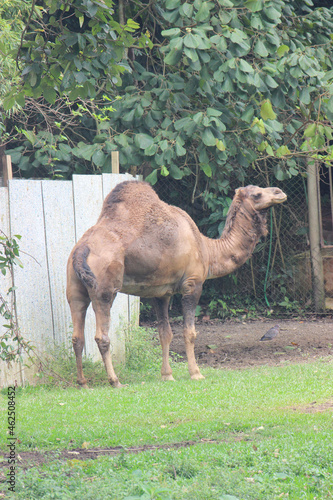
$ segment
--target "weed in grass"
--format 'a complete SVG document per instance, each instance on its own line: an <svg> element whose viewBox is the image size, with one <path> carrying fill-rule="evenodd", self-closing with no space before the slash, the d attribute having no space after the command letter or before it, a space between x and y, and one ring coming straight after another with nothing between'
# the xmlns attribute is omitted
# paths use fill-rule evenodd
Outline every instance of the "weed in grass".
<svg viewBox="0 0 333 500"><path fill-rule="evenodd" d="M169 475L176 480L178 477L190 479L197 475L199 471L198 466L193 460L185 459L186 458L179 459L177 456L176 459L171 461L170 465L165 469L165 473Z"/></svg>
<svg viewBox="0 0 333 500"><path fill-rule="evenodd" d="M127 458L125 453L126 452L122 453L115 459L114 467L118 469L129 469L130 467L128 463Z"/></svg>
<svg viewBox="0 0 333 500"><path fill-rule="evenodd" d="M138 487L139 493L134 495L126 496L123 500L173 500L168 489L157 486L151 486L147 484L140 484Z"/></svg>

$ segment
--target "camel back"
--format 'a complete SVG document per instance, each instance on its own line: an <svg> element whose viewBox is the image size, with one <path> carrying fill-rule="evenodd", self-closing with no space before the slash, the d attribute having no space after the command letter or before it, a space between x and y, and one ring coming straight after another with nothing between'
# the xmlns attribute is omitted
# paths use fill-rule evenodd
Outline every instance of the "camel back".
<svg viewBox="0 0 333 500"><path fill-rule="evenodd" d="M129 210L133 209L136 213L141 207L146 209L152 205L158 203L162 203L158 196L148 183L141 181L124 181L116 186L107 196L104 201L101 216L105 215L109 215L115 211L120 203L126 203L126 208Z"/></svg>
<svg viewBox="0 0 333 500"><path fill-rule="evenodd" d="M199 253L202 243L201 234L197 226L190 216L184 211L178 207L168 204L161 200L149 183L141 181L124 181L116 186L106 197L98 223L102 225L106 225L113 231L119 234L125 242L143 234L154 234L157 241L161 239L167 244L168 240L172 241L180 227L187 227L192 233L197 245Z"/></svg>

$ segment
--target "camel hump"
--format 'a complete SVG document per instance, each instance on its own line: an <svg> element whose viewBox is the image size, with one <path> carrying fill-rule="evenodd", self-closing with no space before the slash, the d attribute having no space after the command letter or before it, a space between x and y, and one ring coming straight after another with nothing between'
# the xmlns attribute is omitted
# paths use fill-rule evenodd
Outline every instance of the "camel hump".
<svg viewBox="0 0 333 500"><path fill-rule="evenodd" d="M74 270L76 274L86 287L92 288L96 287L97 283L96 277L89 266L87 260L90 250L88 246L83 244L78 247L74 252L72 261Z"/></svg>
<svg viewBox="0 0 333 500"><path fill-rule="evenodd" d="M125 181L120 183L109 193L105 199L104 204L105 207L110 207L124 202L127 203L131 202L136 205L140 201L158 199L158 197L156 193L151 186L146 181Z"/></svg>

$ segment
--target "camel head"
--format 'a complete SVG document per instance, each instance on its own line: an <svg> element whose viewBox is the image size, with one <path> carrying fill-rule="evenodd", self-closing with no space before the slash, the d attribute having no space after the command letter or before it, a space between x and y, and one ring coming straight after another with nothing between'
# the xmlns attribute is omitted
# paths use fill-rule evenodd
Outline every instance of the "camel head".
<svg viewBox="0 0 333 500"><path fill-rule="evenodd" d="M252 185L248 185L247 187L241 188L236 189L236 193L239 197L241 199L245 201L246 200L250 203L255 210L260 211L268 208L274 205L282 203L287 200L287 195L280 189L276 187L261 188L257 186Z"/></svg>

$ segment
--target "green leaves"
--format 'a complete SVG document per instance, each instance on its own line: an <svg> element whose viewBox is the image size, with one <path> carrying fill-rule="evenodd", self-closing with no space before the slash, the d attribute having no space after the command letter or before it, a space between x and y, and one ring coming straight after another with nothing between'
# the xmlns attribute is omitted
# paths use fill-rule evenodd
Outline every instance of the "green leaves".
<svg viewBox="0 0 333 500"><path fill-rule="evenodd" d="M206 21L209 17L211 8L212 8L212 3L210 2L203 1L200 6L196 15L195 16L195 20L198 22L202 22Z"/></svg>
<svg viewBox="0 0 333 500"><path fill-rule="evenodd" d="M133 20L137 14L135 3L127 3L125 24L121 27L109 4L91 1L72 0L73 25L59 23L59 14L67 8L63 0L51 0L50 25L62 30L59 36L48 37L30 25L29 34L22 47L22 77L25 85L9 92L1 104L7 110L14 106L24 106L26 96L30 105L33 99L39 99L51 109L65 110L59 119L57 111L47 122L52 133L42 139L43 125L41 121L18 128L22 149L15 153L18 168L27 175L34 171L43 171L52 176L61 169L62 175L69 175L73 172L101 172L110 165L110 151L119 150L123 171L144 164L150 166L149 182L155 183L164 176L179 180L189 175L199 189L211 192L218 198L221 193L228 194L230 178L235 183L244 184L251 169L269 157L268 168L273 169L280 178L297 175L298 169L286 163L299 152L302 156L296 163L301 165L305 154L320 154L333 138L330 123L333 119L332 60L330 52L332 15L327 10L313 9L302 16L298 15L300 7L294 0L288 3L257 0L182 1L167 0L153 4L159 14L152 19L152 3L141 13L142 28ZM61 150L59 144L69 146L69 151ZM68 112L68 120L62 118Z"/></svg>
<svg viewBox="0 0 333 500"><path fill-rule="evenodd" d="M185 35L184 40L184 44L186 47L195 49L199 46L200 42L200 37L197 36L199 35L194 35L191 33L189 33Z"/></svg>
<svg viewBox="0 0 333 500"><path fill-rule="evenodd" d="M200 167L203 172L204 172L207 177L211 178L212 176L212 170L210 165L208 164L201 164Z"/></svg>
<svg viewBox="0 0 333 500"><path fill-rule="evenodd" d="M179 28L170 28L172 29L164 30L161 32L162 36L167 37L171 37L178 36L181 32Z"/></svg>
<svg viewBox="0 0 333 500"><path fill-rule="evenodd" d="M98 146L94 144L90 145L91 144L84 144L83 142L79 142L77 148L73 151L76 156L80 158L82 158L86 160L91 160L91 159L93 155L96 151L98 147Z"/></svg>
<svg viewBox="0 0 333 500"><path fill-rule="evenodd" d="M225 151L226 149L226 148L222 140L216 139L215 142L217 149L219 149L221 151Z"/></svg>
<svg viewBox="0 0 333 500"><path fill-rule="evenodd" d="M307 105L310 104L311 100L310 93L308 87L303 87L300 92L299 94L299 98L302 103Z"/></svg>
<svg viewBox="0 0 333 500"><path fill-rule="evenodd" d="M153 145L154 140L152 137L148 135L143 133L138 133L140 134L136 134L135 137L134 141L136 146L141 149L145 149Z"/></svg>
<svg viewBox="0 0 333 500"><path fill-rule="evenodd" d="M276 53L277 51L277 56L280 58L284 56L285 54L289 52L290 48L290 47L286 45L282 45L277 49Z"/></svg>
<svg viewBox="0 0 333 500"><path fill-rule="evenodd" d="M255 53L259 55L261 57L266 58L269 54L265 44L259 39L256 43L254 49Z"/></svg>
<svg viewBox="0 0 333 500"><path fill-rule="evenodd" d="M264 121L265 120L269 120L267 119L274 120L276 117L276 115L274 111L273 110L272 105L269 99L267 99L262 102L260 110L260 114Z"/></svg>
<svg viewBox="0 0 333 500"><path fill-rule="evenodd" d="M253 73L254 71L253 67L244 59L241 59L239 62L239 69L244 72L247 73Z"/></svg>
<svg viewBox="0 0 333 500"><path fill-rule="evenodd" d="M205 128L205 129L203 132L202 139L203 143L207 146L215 146L216 144L216 140L210 128Z"/></svg>
<svg viewBox="0 0 333 500"><path fill-rule="evenodd" d="M281 157L290 155L291 153L289 149L286 145L281 145L276 151L276 156L280 158Z"/></svg>
<svg viewBox="0 0 333 500"><path fill-rule="evenodd" d="M186 149L182 146L184 146L185 142L179 135L176 139L175 148L177 157L178 156L184 156L186 153Z"/></svg>
<svg viewBox="0 0 333 500"><path fill-rule="evenodd" d="M245 7L249 9L252 12L257 12L262 10L262 0L247 0L245 3Z"/></svg>
<svg viewBox="0 0 333 500"><path fill-rule="evenodd" d="M151 185L155 185L158 179L158 172L157 170L153 170L150 174L146 176L145 181L151 184Z"/></svg>
<svg viewBox="0 0 333 500"><path fill-rule="evenodd" d="M166 55L165 60L165 64L170 65L176 65L180 60L182 56L183 40L182 38L177 38L175 42L173 44L171 51Z"/></svg>
<svg viewBox="0 0 333 500"><path fill-rule="evenodd" d="M59 14L68 8L67 4L61 0L56 3L52 3L50 21L49 25L45 24L45 33L41 34L40 30L36 26L35 37L30 34L34 32L33 15L30 20L29 35L24 41L19 55L23 62L23 88L25 95L35 98L43 96L50 105L54 104L57 97L67 95L72 102L77 99L94 98L103 81L110 87L111 82L118 85L121 81L121 74L130 69L127 64L121 63L127 47L132 46L136 41L140 44L147 42L147 47L151 43L148 37L141 35L135 38L132 34L139 30L139 24L129 17L123 27L112 18L113 11L110 7L98 2L75 0L70 4L75 16L72 23L64 22L58 23ZM11 98L6 101L7 109L15 105L15 100ZM90 20L82 31L85 17ZM57 26L58 35L55 36L53 26Z"/></svg>
<svg viewBox="0 0 333 500"><path fill-rule="evenodd" d="M317 127L316 123L312 123L305 129L304 133L304 137L313 137L315 135Z"/></svg>

